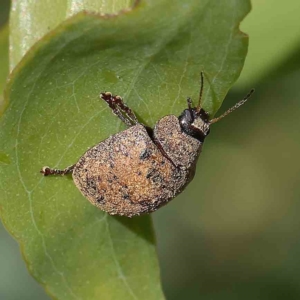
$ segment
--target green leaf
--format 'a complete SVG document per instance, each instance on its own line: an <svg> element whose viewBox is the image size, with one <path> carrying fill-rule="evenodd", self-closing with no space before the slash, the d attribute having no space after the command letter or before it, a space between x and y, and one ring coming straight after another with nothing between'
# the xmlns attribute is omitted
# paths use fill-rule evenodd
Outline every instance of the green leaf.
<svg viewBox="0 0 300 300"><path fill-rule="evenodd" d="M6 92L7 109L1 120L0 150L3 155L0 166L0 180L2 219L8 229L21 244L24 257L33 276L44 285L49 293L56 299L163 299L159 281L159 276L150 217L146 216L130 219L109 216L92 206L81 195L69 177L57 178L43 178L39 173L40 168L45 165L62 168L76 162L86 149L125 127L99 99L99 93L106 90L123 96L127 104L136 111L141 120L151 126L164 115L173 113L177 115L186 107L186 96L192 96L197 103L199 88L199 74L202 69L205 73L205 83L203 107L212 115L217 111L230 87L238 77L243 65L247 49L247 37L238 30L239 23L250 9L249 1L231 0L221 1L175 0L150 0L140 2L137 6L118 15L101 16L85 12L75 15L42 37L33 38L23 50L17 47L18 42L12 42L16 54L13 60L18 61L36 40L40 39L27 53L12 73Z"/></svg>
<svg viewBox="0 0 300 300"><path fill-rule="evenodd" d="M12 1L11 5L12 5L10 17L10 28L13 33L10 40L10 69L12 70L22 58L30 48L33 45L47 33L53 29L66 19L83 10L101 14L116 14L118 11L131 8L134 0L116 0L112 1L100 0L61 0L54 4L53 1L41 0L28 0L26 1Z"/></svg>

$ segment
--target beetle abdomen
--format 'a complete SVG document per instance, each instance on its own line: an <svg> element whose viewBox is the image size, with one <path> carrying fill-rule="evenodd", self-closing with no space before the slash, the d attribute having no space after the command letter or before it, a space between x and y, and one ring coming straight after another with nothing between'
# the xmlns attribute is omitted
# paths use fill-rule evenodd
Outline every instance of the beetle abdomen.
<svg viewBox="0 0 300 300"><path fill-rule="evenodd" d="M80 158L73 171L73 178L76 185L81 192L90 202L108 213L129 216L138 215L154 211L174 197L180 192L186 181L186 173L179 168L176 168L161 152L150 138L145 128L141 125L136 125L107 139L90 149Z"/></svg>

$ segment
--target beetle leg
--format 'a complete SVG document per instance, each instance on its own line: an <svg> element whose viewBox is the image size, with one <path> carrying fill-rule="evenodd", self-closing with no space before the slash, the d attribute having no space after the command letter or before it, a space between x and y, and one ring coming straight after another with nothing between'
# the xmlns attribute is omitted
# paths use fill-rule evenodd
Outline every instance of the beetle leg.
<svg viewBox="0 0 300 300"><path fill-rule="evenodd" d="M104 100L109 106L112 110L114 114L118 116L128 127L133 126L139 123L133 111L125 104L120 96L113 96L110 92L100 93L100 98Z"/></svg>
<svg viewBox="0 0 300 300"><path fill-rule="evenodd" d="M187 99L187 101L188 109L191 110L192 110L192 100L189 96Z"/></svg>
<svg viewBox="0 0 300 300"><path fill-rule="evenodd" d="M134 125L138 124L139 123L135 114L123 101L123 99L119 96L113 96L113 101L130 120L133 124Z"/></svg>
<svg viewBox="0 0 300 300"><path fill-rule="evenodd" d="M152 140L162 154L174 167L175 168L177 169L178 168L171 158L169 156L165 151L160 142L158 139L155 138L153 139Z"/></svg>
<svg viewBox="0 0 300 300"><path fill-rule="evenodd" d="M54 169L50 168L47 166L43 167L40 172L41 173L45 176L52 175L65 175L73 172L73 170L75 166L75 164L70 166L62 170L58 169Z"/></svg>
<svg viewBox="0 0 300 300"><path fill-rule="evenodd" d="M110 108L111 108L113 113L121 119L121 121L125 123L128 127L132 126L136 124L133 124L129 118L127 118L126 114L124 117L124 115L117 105L116 106L113 102L112 104L109 104Z"/></svg>

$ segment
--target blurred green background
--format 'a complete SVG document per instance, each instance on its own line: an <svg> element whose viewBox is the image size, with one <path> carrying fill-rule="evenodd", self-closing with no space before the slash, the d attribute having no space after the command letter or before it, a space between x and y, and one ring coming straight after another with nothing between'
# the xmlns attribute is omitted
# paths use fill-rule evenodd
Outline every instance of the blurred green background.
<svg viewBox="0 0 300 300"><path fill-rule="evenodd" d="M213 127L210 135L206 142L198 164L198 171L194 180L182 195L153 215L157 238L163 285L167 300L188 299L208 299L212 300L227 299L300 299L300 220L298 216L300 209L300 129L300 29L299 13L300 9L300 2L296 0L283 1L277 0L253 0L253 10L240 27L250 35L249 53L242 75L226 99L223 110L233 105L245 95L252 87L256 87L256 93L244 107ZM17 244L4 229L0 226L0 300L50 299L43 290L29 275L20 254ZM8 15L9 1L1 0L0 5L0 24L4 24ZM216 178L219 185L215 187Z"/></svg>

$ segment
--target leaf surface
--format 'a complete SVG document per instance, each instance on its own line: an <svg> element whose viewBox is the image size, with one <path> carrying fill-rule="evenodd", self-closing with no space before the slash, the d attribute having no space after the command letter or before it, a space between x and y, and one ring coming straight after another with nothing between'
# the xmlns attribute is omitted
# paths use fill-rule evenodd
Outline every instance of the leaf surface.
<svg viewBox="0 0 300 300"><path fill-rule="evenodd" d="M230 87L238 77L243 65L247 49L247 37L238 30L239 23L250 9L249 1L229 0L224 1L174 0L140 1L134 8L115 15L102 16L86 12L77 13L44 36L46 30L26 43L23 50L17 45L23 40L12 35L12 57L16 64L21 59L11 76L6 91L6 111L1 119L0 151L5 157L0 163L0 200L2 220L21 245L24 257L33 276L44 285L53 298L65 300L72 299L163 299L150 216L146 216L130 219L109 216L89 204L75 187L70 177L42 177L38 172L43 165L62 168L72 164L90 147L125 127L99 99L99 92L108 91L121 95L144 123L151 126L161 117L168 114L179 114L186 106L186 96L192 96L196 105L199 91L199 77L201 69L205 74L205 87L202 105L212 116L217 111ZM48 18L54 13L50 9Z"/></svg>
<svg viewBox="0 0 300 300"><path fill-rule="evenodd" d="M12 70L32 46L45 35L66 19L83 10L104 15L105 14L116 14L122 10L130 9L134 1L132 0L115 0L111 1L105 0L55 0L51 1L43 0L29 0L25 1L12 1L12 6L10 16L10 28L13 33L10 37L10 69Z"/></svg>

